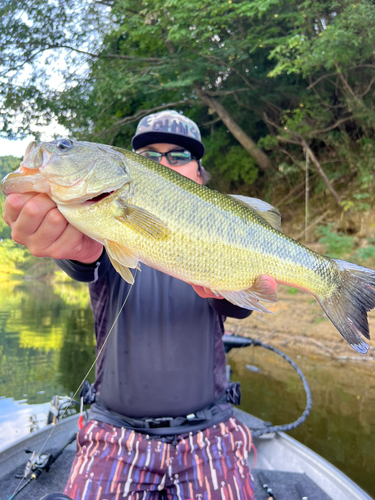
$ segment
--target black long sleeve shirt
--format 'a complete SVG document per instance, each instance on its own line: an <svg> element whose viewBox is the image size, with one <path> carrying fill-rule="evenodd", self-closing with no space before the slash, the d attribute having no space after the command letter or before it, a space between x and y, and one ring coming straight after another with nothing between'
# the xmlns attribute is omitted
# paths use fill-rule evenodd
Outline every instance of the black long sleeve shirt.
<svg viewBox="0 0 375 500"><path fill-rule="evenodd" d="M95 330L98 352L102 346L108 332L113 329L97 362L96 377L97 400L104 408L129 417L156 417L188 415L206 407L214 402L225 391L227 386L224 351L222 337L224 331L223 322L226 316L241 318L247 317L251 311L242 309L224 300L216 299L204 299L198 296L189 284L144 265L136 274L133 287L124 281L112 266L105 252L95 264L86 265L73 261L55 261L72 279L88 282L95 321ZM125 304L118 318L118 314L127 296Z"/></svg>

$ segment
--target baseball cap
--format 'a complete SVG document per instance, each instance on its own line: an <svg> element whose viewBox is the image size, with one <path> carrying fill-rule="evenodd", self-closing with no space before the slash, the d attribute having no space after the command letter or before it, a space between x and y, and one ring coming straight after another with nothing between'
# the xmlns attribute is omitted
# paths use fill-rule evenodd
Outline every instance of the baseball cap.
<svg viewBox="0 0 375 500"><path fill-rule="evenodd" d="M141 119L139 123L135 134L132 139L132 149L137 150L150 144L157 143L172 143L187 149L199 160L203 157L204 151L204 146L201 140L201 135L197 124L190 119L174 110L166 110L164 111L148 115Z"/></svg>

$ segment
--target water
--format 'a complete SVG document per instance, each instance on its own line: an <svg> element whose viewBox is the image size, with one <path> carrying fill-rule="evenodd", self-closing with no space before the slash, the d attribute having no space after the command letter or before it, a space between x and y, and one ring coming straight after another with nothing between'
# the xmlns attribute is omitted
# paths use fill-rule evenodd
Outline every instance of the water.
<svg viewBox="0 0 375 500"><path fill-rule="evenodd" d="M35 282L8 282L0 282L0 450L44 425L51 398L55 395L68 395L74 392L85 375L95 357L92 313L86 286L73 282L52 284ZM369 493L375 496L375 482L372 477L375 466L375 415L373 411L375 400L375 383L372 374L373 364L347 364L306 357L296 358L294 353L293 358L303 370L311 386L314 404L312 413L306 422L290 434L317 452L343 471ZM267 351L256 349L253 357L252 348L245 348L237 352L230 360L233 371L232 379L241 381L243 398L242 409L275 424L289 423L297 419L304 409L305 397L300 380L290 366ZM250 371L245 365L255 365L259 371Z"/></svg>
<svg viewBox="0 0 375 500"><path fill-rule="evenodd" d="M50 402L54 395L68 395L75 391L94 360L95 350L92 314L86 285L76 283L63 283L54 285L35 281L17 283L8 281L0 283L0 450L29 433L44 426Z"/></svg>
<svg viewBox="0 0 375 500"><path fill-rule="evenodd" d="M313 408L309 416L302 425L287 433L322 456L346 474L372 496L375 496L374 472L375 468L375 385L373 375L374 363L344 363L311 356L296 356L286 351L302 370L310 386L313 400ZM230 361L233 372L232 379L240 381L242 390L242 409L276 425L294 422L303 413L306 403L306 397L301 380L293 369L282 358L263 349L249 347L239 351ZM254 372L246 368L246 364L255 365L260 371Z"/></svg>

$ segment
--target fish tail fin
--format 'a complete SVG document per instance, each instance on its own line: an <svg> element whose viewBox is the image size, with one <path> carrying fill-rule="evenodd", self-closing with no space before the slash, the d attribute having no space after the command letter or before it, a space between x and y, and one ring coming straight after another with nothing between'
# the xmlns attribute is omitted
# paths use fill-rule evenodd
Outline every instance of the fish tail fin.
<svg viewBox="0 0 375 500"><path fill-rule="evenodd" d="M351 346L355 350L361 353L366 353L369 347L363 338L370 339L367 312L375 307L375 271L344 261L337 259L333 259L339 269L341 279L335 291L329 297L317 299L326 314L343 337Z"/></svg>

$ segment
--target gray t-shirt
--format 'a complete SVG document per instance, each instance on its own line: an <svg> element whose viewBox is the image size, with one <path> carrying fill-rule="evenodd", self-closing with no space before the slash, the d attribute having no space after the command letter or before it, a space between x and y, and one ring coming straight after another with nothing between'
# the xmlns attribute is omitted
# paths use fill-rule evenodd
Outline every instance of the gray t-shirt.
<svg viewBox="0 0 375 500"><path fill-rule="evenodd" d="M107 343L97 363L96 376L97 401L102 407L128 417L173 417L191 414L214 403L227 389L225 354L222 340L224 316L243 318L251 313L224 300L200 298L190 285L142 264L141 271L136 272L135 281L124 307L112 330ZM91 265L85 265L72 261L57 261L58 265L74 279L90 282L89 286L95 321L97 349L101 347L129 291L130 287L113 268L105 252L98 262Z"/></svg>

